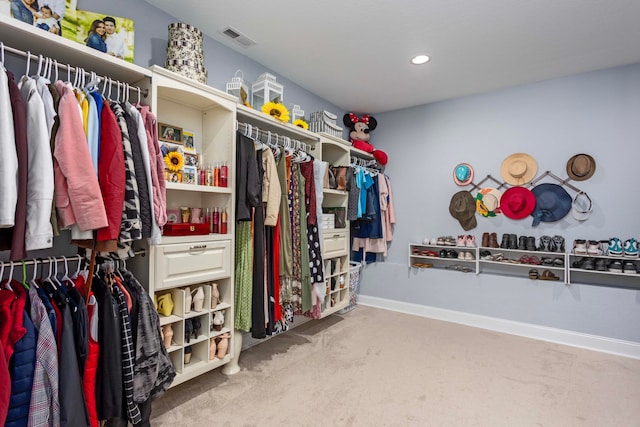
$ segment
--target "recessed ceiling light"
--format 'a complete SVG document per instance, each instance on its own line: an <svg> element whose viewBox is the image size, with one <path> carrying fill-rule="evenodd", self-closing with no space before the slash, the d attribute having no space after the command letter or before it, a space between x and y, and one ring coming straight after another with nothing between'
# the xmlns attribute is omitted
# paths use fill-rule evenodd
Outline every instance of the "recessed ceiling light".
<svg viewBox="0 0 640 427"><path fill-rule="evenodd" d="M411 62L416 65L424 64L430 60L430 57L426 55L417 55L411 59Z"/></svg>

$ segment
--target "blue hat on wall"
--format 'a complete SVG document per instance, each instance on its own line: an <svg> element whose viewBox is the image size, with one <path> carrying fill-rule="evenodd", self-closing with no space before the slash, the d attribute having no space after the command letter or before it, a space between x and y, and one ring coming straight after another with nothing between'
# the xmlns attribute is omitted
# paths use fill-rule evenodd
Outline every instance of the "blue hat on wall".
<svg viewBox="0 0 640 427"><path fill-rule="evenodd" d="M459 163L454 169L453 175L454 181L457 185L462 186L467 185L472 182L474 175L474 171L472 167L469 163Z"/></svg>
<svg viewBox="0 0 640 427"><path fill-rule="evenodd" d="M541 222L552 222L557 221L563 218L571 211L572 203L572 198L563 187L557 184L546 183L535 186L532 190L536 200L536 205L531 215L534 219L533 220L532 226L536 226Z"/></svg>

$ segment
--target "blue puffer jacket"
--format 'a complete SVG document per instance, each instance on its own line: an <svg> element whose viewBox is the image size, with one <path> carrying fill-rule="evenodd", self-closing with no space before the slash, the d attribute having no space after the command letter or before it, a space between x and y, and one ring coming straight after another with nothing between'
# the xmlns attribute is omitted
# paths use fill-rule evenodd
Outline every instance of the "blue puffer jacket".
<svg viewBox="0 0 640 427"><path fill-rule="evenodd" d="M16 342L14 353L10 361L9 370L11 377L11 393L9 409L6 420L5 427L26 427L28 423L28 419L30 402L34 377L35 361L37 337L36 331L30 318L24 310L23 312L23 326L26 330L26 334L20 340Z"/></svg>

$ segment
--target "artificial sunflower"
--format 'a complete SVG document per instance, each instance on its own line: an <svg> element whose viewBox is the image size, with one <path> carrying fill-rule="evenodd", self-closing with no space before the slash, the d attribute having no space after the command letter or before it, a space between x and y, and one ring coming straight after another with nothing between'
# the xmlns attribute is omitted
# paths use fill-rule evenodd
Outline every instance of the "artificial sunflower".
<svg viewBox="0 0 640 427"><path fill-rule="evenodd" d="M184 166L184 157L180 152L176 151L171 151L164 157L164 161L167 167L170 171L175 172L182 170Z"/></svg>
<svg viewBox="0 0 640 427"><path fill-rule="evenodd" d="M306 130L308 130L309 126L307 122L302 119L296 119L293 123L293 125L300 127Z"/></svg>
<svg viewBox="0 0 640 427"><path fill-rule="evenodd" d="M273 102L269 102L262 106L262 112L270 115L276 119L283 122L289 122L290 118L290 114L286 106L280 103Z"/></svg>

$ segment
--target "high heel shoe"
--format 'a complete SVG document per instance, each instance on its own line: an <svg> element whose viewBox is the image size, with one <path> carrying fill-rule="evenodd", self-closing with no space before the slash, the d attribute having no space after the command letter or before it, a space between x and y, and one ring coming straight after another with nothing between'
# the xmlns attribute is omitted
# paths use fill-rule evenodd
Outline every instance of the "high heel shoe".
<svg viewBox="0 0 640 427"><path fill-rule="evenodd" d="M211 309L215 309L220 302L220 294L217 283L213 282L214 283L211 283L212 288L211 291Z"/></svg>
<svg viewBox="0 0 640 427"><path fill-rule="evenodd" d="M223 310L220 310L215 312L213 319L213 326L215 330L220 331L222 328L223 323L224 325L224 315Z"/></svg>
<svg viewBox="0 0 640 427"><path fill-rule="evenodd" d="M200 332L201 326L201 322L199 318L194 318L192 319L191 320L192 326L192 330L193 338L196 339L198 338Z"/></svg>
<svg viewBox="0 0 640 427"><path fill-rule="evenodd" d="M162 326L161 330L162 332L163 340L165 348L169 348L171 346L173 334L173 329L171 324L167 324L167 325Z"/></svg>
<svg viewBox="0 0 640 427"><path fill-rule="evenodd" d="M185 291L185 314L191 312L192 302L192 293L189 287L186 287L184 291Z"/></svg>
<svg viewBox="0 0 640 427"><path fill-rule="evenodd" d="M203 310L204 298L205 294L202 286L199 286L191 292L192 299L193 303L193 308L195 312L200 312Z"/></svg>
<svg viewBox="0 0 640 427"><path fill-rule="evenodd" d="M217 349L216 342L215 338L209 339L210 343L209 360L214 360L216 357L216 351Z"/></svg>
<svg viewBox="0 0 640 427"><path fill-rule="evenodd" d="M164 316L169 316L173 313L174 303L172 299L172 296L169 292L158 297L158 313Z"/></svg>
<svg viewBox="0 0 640 427"><path fill-rule="evenodd" d="M219 336L218 339L216 357L219 359L223 359L227 353L228 348L229 344L229 340L231 336L228 332Z"/></svg>
<svg viewBox="0 0 640 427"><path fill-rule="evenodd" d="M192 319L186 319L184 323L185 333L185 341L186 343L190 343L191 336L193 331L193 328Z"/></svg>
<svg viewBox="0 0 640 427"><path fill-rule="evenodd" d="M184 350L184 363L189 365L192 354L192 350L191 346L186 346Z"/></svg>

